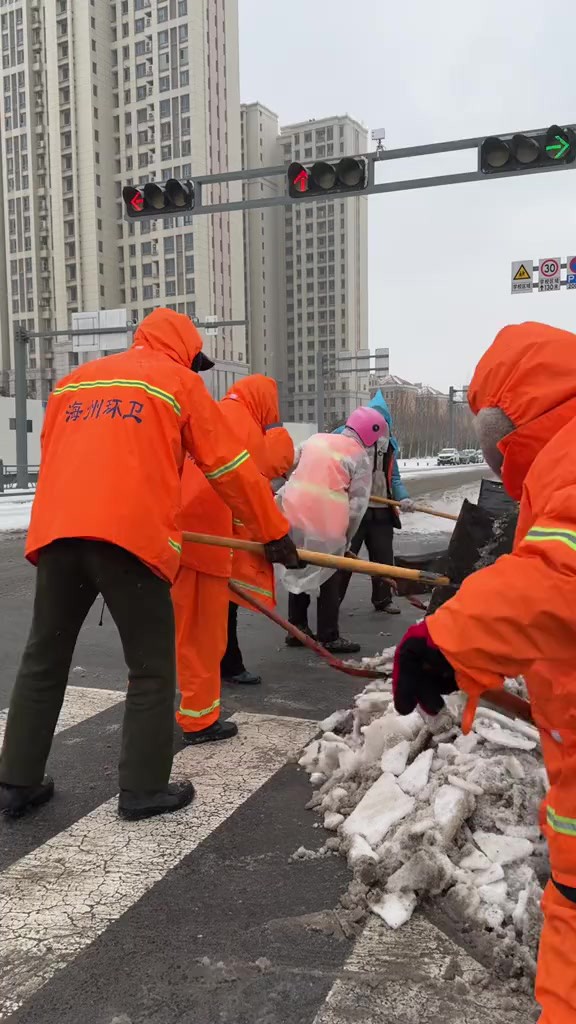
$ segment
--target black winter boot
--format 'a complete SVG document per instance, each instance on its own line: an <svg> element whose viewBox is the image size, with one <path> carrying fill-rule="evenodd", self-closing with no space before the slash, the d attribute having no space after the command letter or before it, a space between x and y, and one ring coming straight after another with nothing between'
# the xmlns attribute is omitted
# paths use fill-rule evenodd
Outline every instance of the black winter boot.
<svg viewBox="0 0 576 1024"><path fill-rule="evenodd" d="M11 818L17 818L31 810L42 805L50 800L54 793L54 781L50 776L45 776L42 782L35 786L17 786L5 784L0 784L0 812Z"/></svg>
<svg viewBox="0 0 576 1024"><path fill-rule="evenodd" d="M127 820L142 820L150 817L175 811L185 807L191 803L196 793L191 782L181 782L179 783L169 783L164 790L156 792L137 792L126 790L121 790L118 802L118 810L119 816Z"/></svg>
<svg viewBox="0 0 576 1024"><path fill-rule="evenodd" d="M209 742L215 742L232 738L238 734L238 727L234 722L225 720L218 720L214 723L205 729L193 732L183 733L183 739L185 744L191 746Z"/></svg>

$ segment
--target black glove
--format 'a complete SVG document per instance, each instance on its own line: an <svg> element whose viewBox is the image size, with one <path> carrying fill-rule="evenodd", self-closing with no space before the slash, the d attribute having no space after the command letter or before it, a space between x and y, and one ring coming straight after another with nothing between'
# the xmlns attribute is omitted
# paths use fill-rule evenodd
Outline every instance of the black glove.
<svg viewBox="0 0 576 1024"><path fill-rule="evenodd" d="M279 563L290 569L298 569L304 567L298 556L297 550L289 534L277 540L268 542L264 546L264 553L267 560L272 563Z"/></svg>
<svg viewBox="0 0 576 1024"><path fill-rule="evenodd" d="M405 715L414 711L418 704L430 715L438 714L444 706L443 696L458 690L454 670L439 648L432 642L425 620L410 628L396 648L393 672L393 691L395 708L399 714Z"/></svg>

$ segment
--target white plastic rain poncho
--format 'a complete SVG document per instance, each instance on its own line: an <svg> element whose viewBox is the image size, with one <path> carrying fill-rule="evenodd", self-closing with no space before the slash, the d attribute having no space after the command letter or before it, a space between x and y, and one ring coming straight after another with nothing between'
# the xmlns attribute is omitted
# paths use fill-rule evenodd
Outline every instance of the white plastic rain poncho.
<svg viewBox="0 0 576 1024"><path fill-rule="evenodd" d="M342 434L317 434L308 439L297 452L295 469L287 482L278 493L277 501L291 525L290 534L297 547L338 555L344 555L366 511L370 495L372 472L371 458L366 448L354 432L346 429ZM299 570L291 570L279 567L279 577L288 591L295 594L304 592L314 595L335 570L309 565Z"/></svg>

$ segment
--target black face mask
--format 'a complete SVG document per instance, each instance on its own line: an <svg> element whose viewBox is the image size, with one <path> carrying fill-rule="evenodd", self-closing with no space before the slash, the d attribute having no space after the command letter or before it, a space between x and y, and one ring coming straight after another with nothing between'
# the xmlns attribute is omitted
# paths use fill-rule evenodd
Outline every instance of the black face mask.
<svg viewBox="0 0 576 1024"><path fill-rule="evenodd" d="M196 355L193 360L191 366L191 371L198 373L206 371L214 367L214 362L207 357L201 350Z"/></svg>

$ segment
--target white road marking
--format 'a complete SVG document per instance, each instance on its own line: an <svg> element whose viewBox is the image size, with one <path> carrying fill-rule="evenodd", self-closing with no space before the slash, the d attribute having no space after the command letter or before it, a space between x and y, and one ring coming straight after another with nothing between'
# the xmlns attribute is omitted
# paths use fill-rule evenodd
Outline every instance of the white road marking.
<svg viewBox="0 0 576 1024"><path fill-rule="evenodd" d="M121 702L125 699L124 691L74 686L68 685L56 730L57 733L77 725L89 718ZM0 745L3 738L8 711L7 709L0 711Z"/></svg>
<svg viewBox="0 0 576 1024"><path fill-rule="evenodd" d="M122 822L116 815L117 798L110 800L4 871L0 876L0 1020L4 1020L72 960L205 839L317 733L317 724L307 720L241 713L233 717L240 727L239 737L228 741L184 750L175 757L173 779L191 777L198 791L193 805L181 812L137 823Z"/></svg>
<svg viewBox="0 0 576 1024"><path fill-rule="evenodd" d="M502 1024L523 1024L534 1019L534 1003L527 997L510 991L508 984L499 981L461 948L425 918L417 913L408 924L393 932L375 917L370 918L344 967L342 976L335 982L312 1024L348 1024L352 1021L360 1021L364 1024L422 1024L439 1020L446 1024Z"/></svg>

